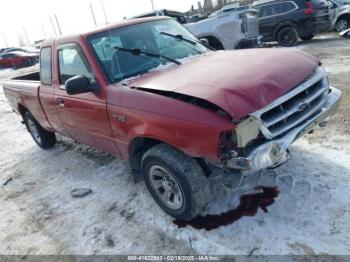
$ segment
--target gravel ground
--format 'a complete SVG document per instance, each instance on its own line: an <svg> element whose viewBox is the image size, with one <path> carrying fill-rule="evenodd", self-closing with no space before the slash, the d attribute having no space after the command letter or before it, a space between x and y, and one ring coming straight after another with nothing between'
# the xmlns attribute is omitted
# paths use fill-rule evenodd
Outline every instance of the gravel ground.
<svg viewBox="0 0 350 262"><path fill-rule="evenodd" d="M329 126L298 141L291 149L293 157L288 163L276 169L256 173L245 177L242 186L235 190L231 189L224 179L216 178L211 181L212 194L209 213L217 214L238 206L240 195L253 192L256 185L277 186L281 192L273 205L268 208L269 213L258 212L255 217L245 217L231 225L211 231L197 230L190 227L178 229L166 215L157 207L142 184L134 185L127 163L87 146L78 144L68 139L60 137L57 146L45 152L36 146L16 115L10 109L0 88L0 206L0 254L200 254L251 254L317 254L350 255L350 146L347 142L349 138L350 115L350 41L338 38L335 34L327 34L297 46L320 58L330 75L331 84L340 88L344 95L342 106ZM70 191L76 188L89 188L93 192L82 198L72 198ZM18 73L14 71L0 72L0 80Z"/></svg>

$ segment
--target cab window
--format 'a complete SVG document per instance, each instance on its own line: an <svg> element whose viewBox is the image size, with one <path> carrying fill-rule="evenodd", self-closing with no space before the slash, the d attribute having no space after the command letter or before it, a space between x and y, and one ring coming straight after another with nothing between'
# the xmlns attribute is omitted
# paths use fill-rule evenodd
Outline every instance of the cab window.
<svg viewBox="0 0 350 262"><path fill-rule="evenodd" d="M45 85L51 85L52 83L52 65L51 63L52 51L51 47L46 47L41 49L40 58L40 75L41 83Z"/></svg>
<svg viewBox="0 0 350 262"><path fill-rule="evenodd" d="M60 84L64 84L67 80L75 76L82 75L86 76L89 80L93 80L93 74L91 68L86 59L81 49L78 45L74 44L70 44L59 48L58 53L59 74L60 78Z"/></svg>

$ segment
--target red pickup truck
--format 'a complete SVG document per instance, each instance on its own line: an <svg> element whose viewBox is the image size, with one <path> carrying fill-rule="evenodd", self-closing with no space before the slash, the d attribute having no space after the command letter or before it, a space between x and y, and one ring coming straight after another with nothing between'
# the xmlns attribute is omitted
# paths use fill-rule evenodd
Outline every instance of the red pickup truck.
<svg viewBox="0 0 350 262"><path fill-rule="evenodd" d="M35 142L44 149L52 147L56 141L55 133L70 137L79 142L89 144L123 159L129 159L135 181L144 181L151 195L164 211L175 218L189 220L205 212L209 194L208 177L219 175L229 175L238 177L257 170L279 166L289 158L288 148L297 138L319 126L323 126L336 109L341 99L340 91L329 86L326 73L320 66L320 62L308 53L292 49L265 49L230 51L212 51L207 48L176 21L163 17L129 20L104 28L79 35L69 36L47 41L42 44L40 58L40 71L18 77L3 83L4 92L14 111L21 115Z"/></svg>

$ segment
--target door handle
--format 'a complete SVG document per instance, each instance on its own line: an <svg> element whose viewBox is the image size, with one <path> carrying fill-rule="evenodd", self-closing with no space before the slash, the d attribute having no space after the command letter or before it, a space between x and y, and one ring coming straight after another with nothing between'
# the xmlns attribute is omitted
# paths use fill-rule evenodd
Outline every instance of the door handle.
<svg viewBox="0 0 350 262"><path fill-rule="evenodd" d="M57 105L61 106L59 107L64 107L64 99L62 98L56 98L56 101Z"/></svg>

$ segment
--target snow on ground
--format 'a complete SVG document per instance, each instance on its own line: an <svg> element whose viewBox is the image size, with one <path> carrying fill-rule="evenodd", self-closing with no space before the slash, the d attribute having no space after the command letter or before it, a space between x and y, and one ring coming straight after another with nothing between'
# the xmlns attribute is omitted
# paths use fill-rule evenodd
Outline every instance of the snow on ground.
<svg viewBox="0 0 350 262"><path fill-rule="evenodd" d="M60 137L57 146L47 152L37 147L21 123L19 117L12 113L1 90L0 95L0 203L0 254L202 254L249 254L253 249L255 254L350 254L350 145L343 142L348 140L348 134L340 132L332 132L336 123L297 142L292 148L293 157L289 162L275 170L267 170L247 176L239 189L233 190L227 185L226 180L219 177L211 180L212 196L209 209L211 213L219 213L235 207L238 203L242 194L253 192L256 185L277 185L281 192L275 203L268 208L269 213L264 213L260 210L255 217L244 217L232 225L211 231L197 230L190 227L179 229L172 223L172 219L164 214L153 201L142 184L134 185L127 163L87 146L78 144L68 139ZM71 198L70 191L76 188L90 188L93 192L83 198ZM326 132L328 136L324 140L322 132ZM12 176L12 180L3 185Z"/></svg>

